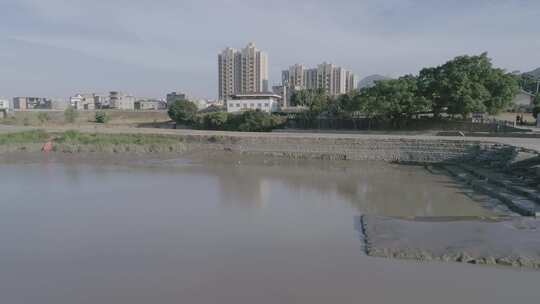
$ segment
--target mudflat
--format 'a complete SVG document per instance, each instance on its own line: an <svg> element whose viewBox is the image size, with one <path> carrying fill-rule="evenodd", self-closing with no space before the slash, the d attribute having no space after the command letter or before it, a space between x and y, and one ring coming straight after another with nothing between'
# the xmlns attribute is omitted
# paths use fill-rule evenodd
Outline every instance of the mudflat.
<svg viewBox="0 0 540 304"><path fill-rule="evenodd" d="M528 217L480 218L472 217L465 217L461 218L451 217L423 218L406 219L365 215L359 218L366 244L366 251L370 256L428 261L438 261L455 262L535 268L540 268L540 220Z"/></svg>

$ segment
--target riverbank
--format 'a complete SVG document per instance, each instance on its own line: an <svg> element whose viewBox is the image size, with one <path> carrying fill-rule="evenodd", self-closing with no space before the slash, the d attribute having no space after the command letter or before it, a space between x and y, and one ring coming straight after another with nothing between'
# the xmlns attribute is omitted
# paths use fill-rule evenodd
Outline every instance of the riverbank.
<svg viewBox="0 0 540 304"><path fill-rule="evenodd" d="M498 149L511 146L521 150L529 150L535 153L540 153L540 142L534 139L515 138L445 137L418 135L348 134L284 133L253 133L183 130L147 129L112 127L78 127L75 131L83 135L68 142L56 142L57 151L71 151L123 152L134 149L138 151L182 151L200 149L217 151L236 152L246 154L263 154L295 158L316 158L354 160L380 160L385 161L435 163L454 159L468 155L480 149ZM30 136L22 141L4 141L3 147L10 145L9 149L35 149L47 140ZM0 126L0 134L17 133L27 131L39 132L38 128ZM71 130L66 127L51 127L41 130L53 139Z"/></svg>

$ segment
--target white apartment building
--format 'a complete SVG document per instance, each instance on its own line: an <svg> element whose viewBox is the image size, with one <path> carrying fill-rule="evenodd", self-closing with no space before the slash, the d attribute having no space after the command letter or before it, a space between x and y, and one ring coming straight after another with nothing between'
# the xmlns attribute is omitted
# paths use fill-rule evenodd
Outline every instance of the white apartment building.
<svg viewBox="0 0 540 304"><path fill-rule="evenodd" d="M95 99L96 95L94 94L77 94L74 96L70 97L70 105L74 107L75 109L80 110L95 110L96 106L95 105Z"/></svg>
<svg viewBox="0 0 540 304"><path fill-rule="evenodd" d="M10 102L9 100L0 98L0 119L6 118L8 113L9 111L10 113Z"/></svg>
<svg viewBox="0 0 540 304"><path fill-rule="evenodd" d="M9 110L10 108L10 101L6 99L0 98L0 110Z"/></svg>
<svg viewBox="0 0 540 304"><path fill-rule="evenodd" d="M350 71L347 70L328 63L323 63L312 69L307 69L303 66L299 64L293 65L289 69L282 72L282 85L292 90L313 89L325 89L329 94L334 96L350 92L357 89L358 77Z"/></svg>
<svg viewBox="0 0 540 304"><path fill-rule="evenodd" d="M146 111L151 111L166 110L167 108L167 102L163 100L149 99L140 99L135 102L134 106L135 110Z"/></svg>
<svg viewBox="0 0 540 304"><path fill-rule="evenodd" d="M279 110L279 104L281 96L269 93L255 93L251 94L238 94L230 96L230 98L227 102L227 112L231 113L235 113L252 110L253 111L258 110L264 112L270 113L275 112Z"/></svg>
<svg viewBox="0 0 540 304"><path fill-rule="evenodd" d="M135 107L136 97L135 97L131 95L120 92L115 91L111 91L109 97L110 106L112 109L125 110L135 110Z"/></svg>
<svg viewBox="0 0 540 304"><path fill-rule="evenodd" d="M229 48L222 51L218 56L219 90L219 100L229 100L231 95L237 94L258 93L267 92L269 88L268 65L268 55L260 50L256 48L255 44L249 43L247 47L241 50Z"/></svg>

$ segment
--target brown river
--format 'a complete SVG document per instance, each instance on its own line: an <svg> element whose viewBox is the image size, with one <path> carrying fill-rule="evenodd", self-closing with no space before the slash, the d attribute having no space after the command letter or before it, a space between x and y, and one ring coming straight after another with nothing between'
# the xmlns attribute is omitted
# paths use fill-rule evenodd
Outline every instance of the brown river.
<svg viewBox="0 0 540 304"><path fill-rule="evenodd" d="M364 214L399 216L489 216L502 213L488 198L471 192L444 175L436 174L428 168L372 162L289 161L237 159L218 160L192 159L122 162L83 159L2 161L0 167L0 304L58 304L235 303L310 303L506 303L511 302L538 303L540 275L537 271L460 264L424 263L367 257L364 252L361 232L357 227L358 216Z"/></svg>

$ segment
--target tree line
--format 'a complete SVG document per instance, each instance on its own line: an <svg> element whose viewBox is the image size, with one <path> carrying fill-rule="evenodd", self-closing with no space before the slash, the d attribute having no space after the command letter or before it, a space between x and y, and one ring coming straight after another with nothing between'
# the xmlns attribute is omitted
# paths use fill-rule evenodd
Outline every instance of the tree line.
<svg viewBox="0 0 540 304"><path fill-rule="evenodd" d="M459 115L464 118L474 112L484 112L495 114L509 107L513 99L519 90L518 76L508 73L503 70L494 67L486 52L477 56L463 56L457 57L440 66L421 69L418 75L407 75L394 79L377 81L374 86L366 88L336 97L331 97L323 90L304 90L295 92L291 99L291 105L305 106L312 115L319 115L324 114L336 117L346 117L356 112L371 117L393 120L410 119L416 115L428 113L440 118L443 113L452 116Z"/></svg>
<svg viewBox="0 0 540 304"><path fill-rule="evenodd" d="M299 90L293 93L290 100L291 106L302 106L306 108L302 118L310 120L320 118L321 116L347 119L360 114L365 117L400 123L418 116L428 114L436 118L444 116L467 118L471 113L478 112L496 114L510 107L523 82L525 76L515 75L494 67L487 53L474 56L459 56L439 66L424 68L416 75L406 75L395 79L376 81L374 86L365 88L335 97L331 96L323 89L309 90ZM237 114L228 113L223 109L215 109L215 111L199 112L195 104L187 100L177 100L169 109L169 116L179 124L197 129L243 131L268 131L285 125L286 117L257 111L248 111ZM537 96L534 114L540 113L540 96Z"/></svg>

